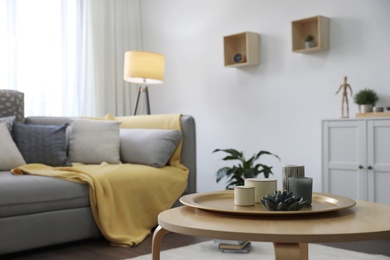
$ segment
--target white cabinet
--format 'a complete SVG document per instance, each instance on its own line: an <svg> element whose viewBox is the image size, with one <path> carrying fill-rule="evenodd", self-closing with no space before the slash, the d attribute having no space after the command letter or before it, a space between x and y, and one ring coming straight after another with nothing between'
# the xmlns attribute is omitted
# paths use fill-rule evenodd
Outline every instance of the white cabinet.
<svg viewBox="0 0 390 260"><path fill-rule="evenodd" d="M355 199L372 201L390 205L390 119L376 119L322 120L322 162L323 192L328 193L342 195Z"/></svg>

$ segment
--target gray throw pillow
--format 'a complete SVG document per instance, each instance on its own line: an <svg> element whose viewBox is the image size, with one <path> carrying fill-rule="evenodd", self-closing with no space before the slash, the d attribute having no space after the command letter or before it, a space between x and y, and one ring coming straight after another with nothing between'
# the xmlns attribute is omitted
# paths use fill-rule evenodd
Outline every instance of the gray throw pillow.
<svg viewBox="0 0 390 260"><path fill-rule="evenodd" d="M13 124L15 120L15 116L9 116L7 117L1 117L0 119L0 123L2 122L6 123L6 125L10 133L12 133L12 130Z"/></svg>
<svg viewBox="0 0 390 260"><path fill-rule="evenodd" d="M21 154L13 140L9 131L5 123L0 123L0 145L1 143L0 152L0 171L8 171L12 169L13 168L26 164Z"/></svg>
<svg viewBox="0 0 390 260"><path fill-rule="evenodd" d="M112 164L116 164L120 163L119 146L120 146L119 135L119 128L120 122L99 120L80 119L72 122L71 127L70 136L69 157L72 162L78 162L90 164L98 164L105 162Z"/></svg>
<svg viewBox="0 0 390 260"><path fill-rule="evenodd" d="M68 159L67 155L66 136L66 132L67 124L61 125L39 125L29 124L15 123L13 128L14 138L16 144L27 163L40 163L52 166L70 166L71 164Z"/></svg>
<svg viewBox="0 0 390 260"><path fill-rule="evenodd" d="M134 129L120 128L120 149L121 159L123 163L141 164L156 167L164 167L179 143L181 138L181 132L177 130L149 129Z"/></svg>

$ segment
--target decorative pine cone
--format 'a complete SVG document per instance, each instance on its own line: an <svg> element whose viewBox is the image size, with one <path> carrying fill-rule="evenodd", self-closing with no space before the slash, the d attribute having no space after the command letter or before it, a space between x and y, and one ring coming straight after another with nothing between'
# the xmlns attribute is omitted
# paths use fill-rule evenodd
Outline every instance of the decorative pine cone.
<svg viewBox="0 0 390 260"><path fill-rule="evenodd" d="M269 195L263 196L265 197L260 198L260 203L266 208L270 211L297 211L301 209L307 205L308 201L304 201L302 196L293 197L292 192L287 192L286 190L282 192L280 191L275 191L275 195L273 196Z"/></svg>

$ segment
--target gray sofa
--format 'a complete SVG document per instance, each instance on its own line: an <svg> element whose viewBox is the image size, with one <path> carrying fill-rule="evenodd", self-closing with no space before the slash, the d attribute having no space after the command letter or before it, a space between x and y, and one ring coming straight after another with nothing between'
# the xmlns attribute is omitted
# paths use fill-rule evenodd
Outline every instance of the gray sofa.
<svg viewBox="0 0 390 260"><path fill-rule="evenodd" d="M0 255L36 248L85 239L99 237L100 233L93 217L89 202L89 193L87 185L53 178L29 175L18 176L12 174L8 171L0 171ZM182 115L181 120L183 143L181 158L184 165L190 170L187 187L185 193L196 193L196 153L195 122L192 116ZM17 97L10 102L18 105L10 105L9 100L10 91L0 91L0 117L17 113L17 121L23 121L27 124L48 125L57 125L71 122L75 118L59 117L30 117L23 119L23 109L19 108L24 106ZM16 97L22 93L11 91L12 96ZM1 99L7 95L6 102Z"/></svg>

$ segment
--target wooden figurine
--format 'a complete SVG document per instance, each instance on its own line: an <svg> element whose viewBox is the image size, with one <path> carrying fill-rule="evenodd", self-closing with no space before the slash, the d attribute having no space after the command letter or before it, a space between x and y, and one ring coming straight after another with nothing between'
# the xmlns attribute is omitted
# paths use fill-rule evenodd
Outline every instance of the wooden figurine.
<svg viewBox="0 0 390 260"><path fill-rule="evenodd" d="M352 88L351 87L347 82L347 78L345 75L344 79L344 83L340 85L340 86L338 90L336 93L336 95L341 91L339 90L343 90L342 95L342 103L341 110L342 118L349 118L349 108L347 91L349 88L351 97L353 96ZM346 104L346 115L344 115L344 104Z"/></svg>

